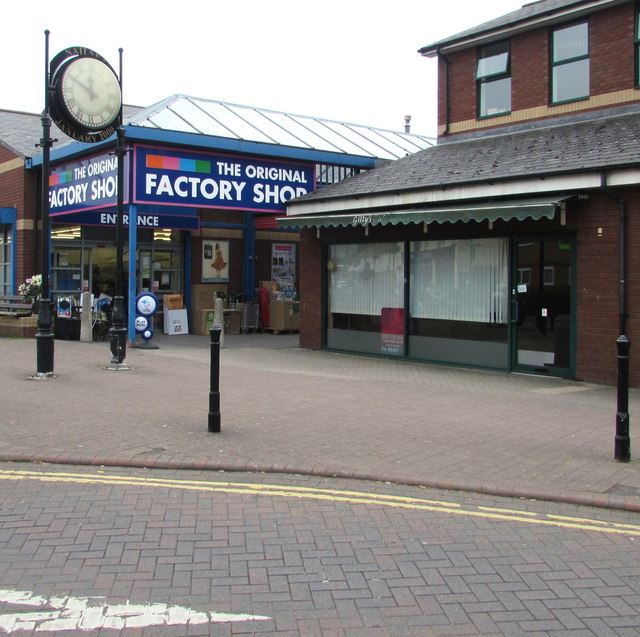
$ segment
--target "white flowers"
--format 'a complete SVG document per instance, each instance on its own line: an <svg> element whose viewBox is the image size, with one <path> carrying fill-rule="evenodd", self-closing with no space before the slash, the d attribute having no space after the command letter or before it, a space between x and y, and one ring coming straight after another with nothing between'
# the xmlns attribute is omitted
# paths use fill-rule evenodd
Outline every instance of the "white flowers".
<svg viewBox="0 0 640 637"><path fill-rule="evenodd" d="M24 300L35 302L40 297L42 286L42 274L36 274L26 279L24 283L20 284L18 288L19 294L26 298Z"/></svg>

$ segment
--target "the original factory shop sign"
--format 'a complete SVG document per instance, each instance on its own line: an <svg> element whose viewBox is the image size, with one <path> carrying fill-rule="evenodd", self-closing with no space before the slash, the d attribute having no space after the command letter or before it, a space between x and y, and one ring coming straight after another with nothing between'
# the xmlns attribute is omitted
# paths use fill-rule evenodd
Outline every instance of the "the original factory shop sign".
<svg viewBox="0 0 640 637"><path fill-rule="evenodd" d="M54 216L60 214L114 206L117 200L117 168L118 160L114 154L105 154L97 156L86 157L72 163L51 167L49 182L49 198L50 214Z"/></svg>
<svg viewBox="0 0 640 637"><path fill-rule="evenodd" d="M53 222L58 223L85 225L115 226L117 222L117 178L118 160L112 152L83 158L68 164L58 165L51 168L49 180L49 195L50 215ZM144 228L199 229L199 219L193 209L166 209L167 214L142 210L136 212L136 227ZM128 161L125 161L124 183L128 185ZM129 225L129 215L127 211L123 215L123 225ZM124 203L128 203L129 189L126 189L123 197Z"/></svg>
<svg viewBox="0 0 640 637"><path fill-rule="evenodd" d="M203 152L176 151L171 149L140 146L135 147L135 177L134 202L146 204L237 209L268 212L280 212L285 210L286 202L314 190L315 184L314 166L253 158L211 154Z"/></svg>

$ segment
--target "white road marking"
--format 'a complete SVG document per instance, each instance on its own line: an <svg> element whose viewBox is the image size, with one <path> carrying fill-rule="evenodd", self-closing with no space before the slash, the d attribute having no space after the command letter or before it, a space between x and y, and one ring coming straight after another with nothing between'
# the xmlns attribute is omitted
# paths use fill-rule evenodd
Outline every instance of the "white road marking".
<svg viewBox="0 0 640 637"><path fill-rule="evenodd" d="M61 597L46 598L27 591L6 590L0 590L0 603L46 608L40 611L0 614L0 632L11 634L16 631L25 630L35 632L58 631L87 631L101 628L119 630L126 628L137 628L161 625L178 625L267 620L271 617L255 615L195 611L186 607L168 605L160 603L136 604L101 604L95 602L105 598Z"/></svg>

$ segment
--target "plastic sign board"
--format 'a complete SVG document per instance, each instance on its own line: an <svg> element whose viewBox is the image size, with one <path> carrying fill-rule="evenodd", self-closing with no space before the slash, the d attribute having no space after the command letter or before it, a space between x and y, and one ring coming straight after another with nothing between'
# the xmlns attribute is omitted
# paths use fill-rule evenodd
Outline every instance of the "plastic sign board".
<svg viewBox="0 0 640 637"><path fill-rule="evenodd" d="M315 190L315 169L313 165L284 162L248 157L240 157L155 147L136 146L134 152L134 203L208 208L284 212L287 201Z"/></svg>

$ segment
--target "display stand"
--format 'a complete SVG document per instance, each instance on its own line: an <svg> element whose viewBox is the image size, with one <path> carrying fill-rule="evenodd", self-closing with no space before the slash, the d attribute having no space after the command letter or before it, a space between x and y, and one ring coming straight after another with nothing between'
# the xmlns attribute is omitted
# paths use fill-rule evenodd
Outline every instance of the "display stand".
<svg viewBox="0 0 640 637"><path fill-rule="evenodd" d="M240 326L241 332L245 334L250 331L256 332L258 327L258 304L246 303L240 306L241 313Z"/></svg>
<svg viewBox="0 0 640 637"><path fill-rule="evenodd" d="M163 313L164 333L167 335L173 335L188 334L188 327L187 310L183 309L173 310L164 308Z"/></svg>

